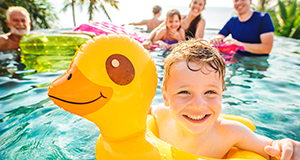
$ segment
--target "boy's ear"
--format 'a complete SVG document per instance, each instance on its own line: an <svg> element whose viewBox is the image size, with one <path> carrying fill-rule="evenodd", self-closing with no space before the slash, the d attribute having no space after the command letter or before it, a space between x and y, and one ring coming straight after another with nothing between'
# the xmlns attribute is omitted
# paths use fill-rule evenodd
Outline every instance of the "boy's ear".
<svg viewBox="0 0 300 160"><path fill-rule="evenodd" d="M169 100L168 100L166 91L164 87L161 87L161 91L163 96L164 104L166 107L169 107Z"/></svg>

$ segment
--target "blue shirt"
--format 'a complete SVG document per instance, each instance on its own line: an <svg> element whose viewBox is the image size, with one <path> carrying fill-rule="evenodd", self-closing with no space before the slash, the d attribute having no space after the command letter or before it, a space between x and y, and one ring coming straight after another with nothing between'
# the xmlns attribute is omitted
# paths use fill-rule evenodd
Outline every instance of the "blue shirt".
<svg viewBox="0 0 300 160"><path fill-rule="evenodd" d="M238 17L232 17L221 30L219 34L223 35L226 37L230 34L231 34L233 38L241 42L248 43L261 43L260 36L261 34L270 32L274 32L274 26L271 19L270 15L267 13L265 13L254 11L252 15L247 21L243 22L240 21ZM269 54L254 54L250 52L244 51L236 51L239 53L243 55L247 55L264 56Z"/></svg>

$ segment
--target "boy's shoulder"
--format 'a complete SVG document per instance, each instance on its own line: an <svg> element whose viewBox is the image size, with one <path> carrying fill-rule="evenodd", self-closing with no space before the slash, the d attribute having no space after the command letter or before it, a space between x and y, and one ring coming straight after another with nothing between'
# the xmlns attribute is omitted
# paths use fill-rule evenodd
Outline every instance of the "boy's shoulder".
<svg viewBox="0 0 300 160"><path fill-rule="evenodd" d="M169 115L169 107L167 107L162 103L157 105L151 106L151 115L152 115L157 119L159 117L165 117L168 113Z"/></svg>
<svg viewBox="0 0 300 160"><path fill-rule="evenodd" d="M218 127L220 132L229 133L236 139L244 137L246 135L254 133L252 131L252 130L242 123L238 121L234 120L230 120L220 117L219 117L216 122L218 123Z"/></svg>

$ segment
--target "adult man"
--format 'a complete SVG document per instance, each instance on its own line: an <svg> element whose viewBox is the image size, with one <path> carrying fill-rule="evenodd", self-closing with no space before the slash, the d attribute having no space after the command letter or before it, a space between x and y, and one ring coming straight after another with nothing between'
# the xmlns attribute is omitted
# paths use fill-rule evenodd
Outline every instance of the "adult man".
<svg viewBox="0 0 300 160"><path fill-rule="evenodd" d="M152 10L153 14L153 18L149 20L144 20L138 23L130 23L130 25L147 25L147 30L151 31L152 30L161 24L163 21L157 19L160 17L161 13L161 7L157 5L155 5Z"/></svg>
<svg viewBox="0 0 300 160"><path fill-rule="evenodd" d="M225 40L225 44L232 44L240 46L244 46L246 51L238 51L239 54L249 56L264 56L268 55L271 51L273 44L274 31L274 27L271 19L269 14L255 11L252 10L250 6L253 0L233 0L235 10L237 11L238 15L237 17L232 17L226 24L218 34L212 38L212 43L218 45L222 43L225 38L230 34L232 35L232 39Z"/></svg>
<svg viewBox="0 0 300 160"><path fill-rule="evenodd" d="M8 33L4 34L0 36L0 51L8 50L12 50L19 49L19 43L22 37L23 36L28 34L30 30L30 26L31 24L29 16L29 14L25 8L17 6L13 6L15 7L9 7L7 11L7 19L6 21L11 31Z"/></svg>

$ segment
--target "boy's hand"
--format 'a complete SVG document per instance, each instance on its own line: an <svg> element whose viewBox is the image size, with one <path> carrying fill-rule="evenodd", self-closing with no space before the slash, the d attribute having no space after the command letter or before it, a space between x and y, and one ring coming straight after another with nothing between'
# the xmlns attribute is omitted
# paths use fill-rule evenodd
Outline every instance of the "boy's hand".
<svg viewBox="0 0 300 160"><path fill-rule="evenodd" d="M295 141L290 139L281 139L283 140L279 140L273 141L273 142L271 146L266 146L265 148L265 152L269 154L270 156L275 157L279 157L280 160L300 160L300 142Z"/></svg>

